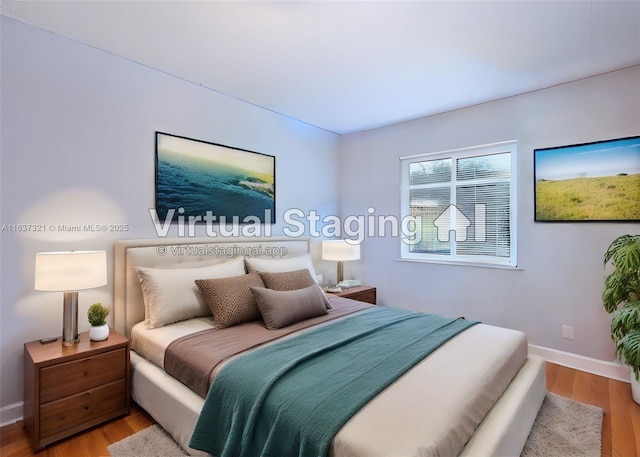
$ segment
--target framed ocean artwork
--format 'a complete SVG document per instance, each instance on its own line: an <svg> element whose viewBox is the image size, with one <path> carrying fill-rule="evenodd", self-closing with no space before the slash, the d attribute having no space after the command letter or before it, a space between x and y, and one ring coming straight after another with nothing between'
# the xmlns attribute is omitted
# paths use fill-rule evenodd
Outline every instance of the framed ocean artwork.
<svg viewBox="0 0 640 457"><path fill-rule="evenodd" d="M175 222L181 217L183 221L204 222L212 222L221 224L266 223L275 223L275 156L160 132L156 132L156 168L155 172L156 198L156 212L159 220Z"/></svg>
<svg viewBox="0 0 640 457"><path fill-rule="evenodd" d="M534 149L534 185L535 221L546 222L624 222L640 220L640 136L636 136L572 145Z"/></svg>

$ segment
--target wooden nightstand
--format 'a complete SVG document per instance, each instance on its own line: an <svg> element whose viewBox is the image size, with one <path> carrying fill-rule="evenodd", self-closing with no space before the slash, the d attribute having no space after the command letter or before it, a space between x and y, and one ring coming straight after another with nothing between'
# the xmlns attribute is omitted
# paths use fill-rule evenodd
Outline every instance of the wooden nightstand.
<svg viewBox="0 0 640 457"><path fill-rule="evenodd" d="M95 342L90 341L88 332L80 334L80 343L69 347L62 346L60 337L53 343L41 344L39 340L24 344L24 419L34 452L51 443L116 417L130 413L130 382L129 339L111 329L109 338L105 341Z"/></svg>
<svg viewBox="0 0 640 457"><path fill-rule="evenodd" d="M333 295L369 303L376 305L376 288L369 286L359 286L355 287L344 289L339 293L333 293Z"/></svg>

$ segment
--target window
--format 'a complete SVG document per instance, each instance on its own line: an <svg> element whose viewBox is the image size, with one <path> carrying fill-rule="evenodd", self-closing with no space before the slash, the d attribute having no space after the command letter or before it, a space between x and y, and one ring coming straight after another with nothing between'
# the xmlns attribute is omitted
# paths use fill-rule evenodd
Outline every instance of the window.
<svg viewBox="0 0 640 457"><path fill-rule="evenodd" d="M481 264L516 266L516 183L517 141L510 141L488 145L401 158L401 205L403 218L410 216L415 236L411 239L403 239L401 243L401 258L450 263Z"/></svg>

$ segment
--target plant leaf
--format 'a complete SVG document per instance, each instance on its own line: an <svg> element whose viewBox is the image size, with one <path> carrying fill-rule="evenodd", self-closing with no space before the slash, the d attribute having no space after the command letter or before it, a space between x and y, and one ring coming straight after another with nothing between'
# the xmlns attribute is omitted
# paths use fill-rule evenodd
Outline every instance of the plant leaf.
<svg viewBox="0 0 640 457"><path fill-rule="evenodd" d="M609 313L613 313L621 303L631 299L636 299L640 298L640 235L622 235L614 240L610 245L604 255L604 262L605 266L610 260L614 267L613 271L605 280L605 289L602 296L603 303L605 310Z"/></svg>
<svg viewBox="0 0 640 457"><path fill-rule="evenodd" d="M616 341L620 340L630 333L640 330L640 300L636 300L632 301L628 301L621 309L619 313L614 316L611 323L612 338Z"/></svg>
<svg viewBox="0 0 640 457"><path fill-rule="evenodd" d="M640 372L640 329L637 329L626 336L617 343L616 348L616 353L625 363L631 367L637 380Z"/></svg>
<svg viewBox="0 0 640 457"><path fill-rule="evenodd" d="M614 259L614 265L619 265L616 258L619 251L629 245L636 245L640 250L640 235L631 235L627 234L618 237L611 243L604 255L604 266L612 259Z"/></svg>

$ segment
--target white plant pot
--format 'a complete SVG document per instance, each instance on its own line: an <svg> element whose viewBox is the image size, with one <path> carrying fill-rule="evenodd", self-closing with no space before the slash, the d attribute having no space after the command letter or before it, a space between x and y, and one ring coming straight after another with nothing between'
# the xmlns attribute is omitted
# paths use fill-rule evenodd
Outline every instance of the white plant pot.
<svg viewBox="0 0 640 457"><path fill-rule="evenodd" d="M632 370L630 376L631 381L632 395L633 399L636 403L640 404L640 381L637 381L633 372Z"/></svg>
<svg viewBox="0 0 640 457"><path fill-rule="evenodd" d="M91 326L89 331L90 339L93 341L102 341L107 339L109 335L109 328L108 324L100 326Z"/></svg>

